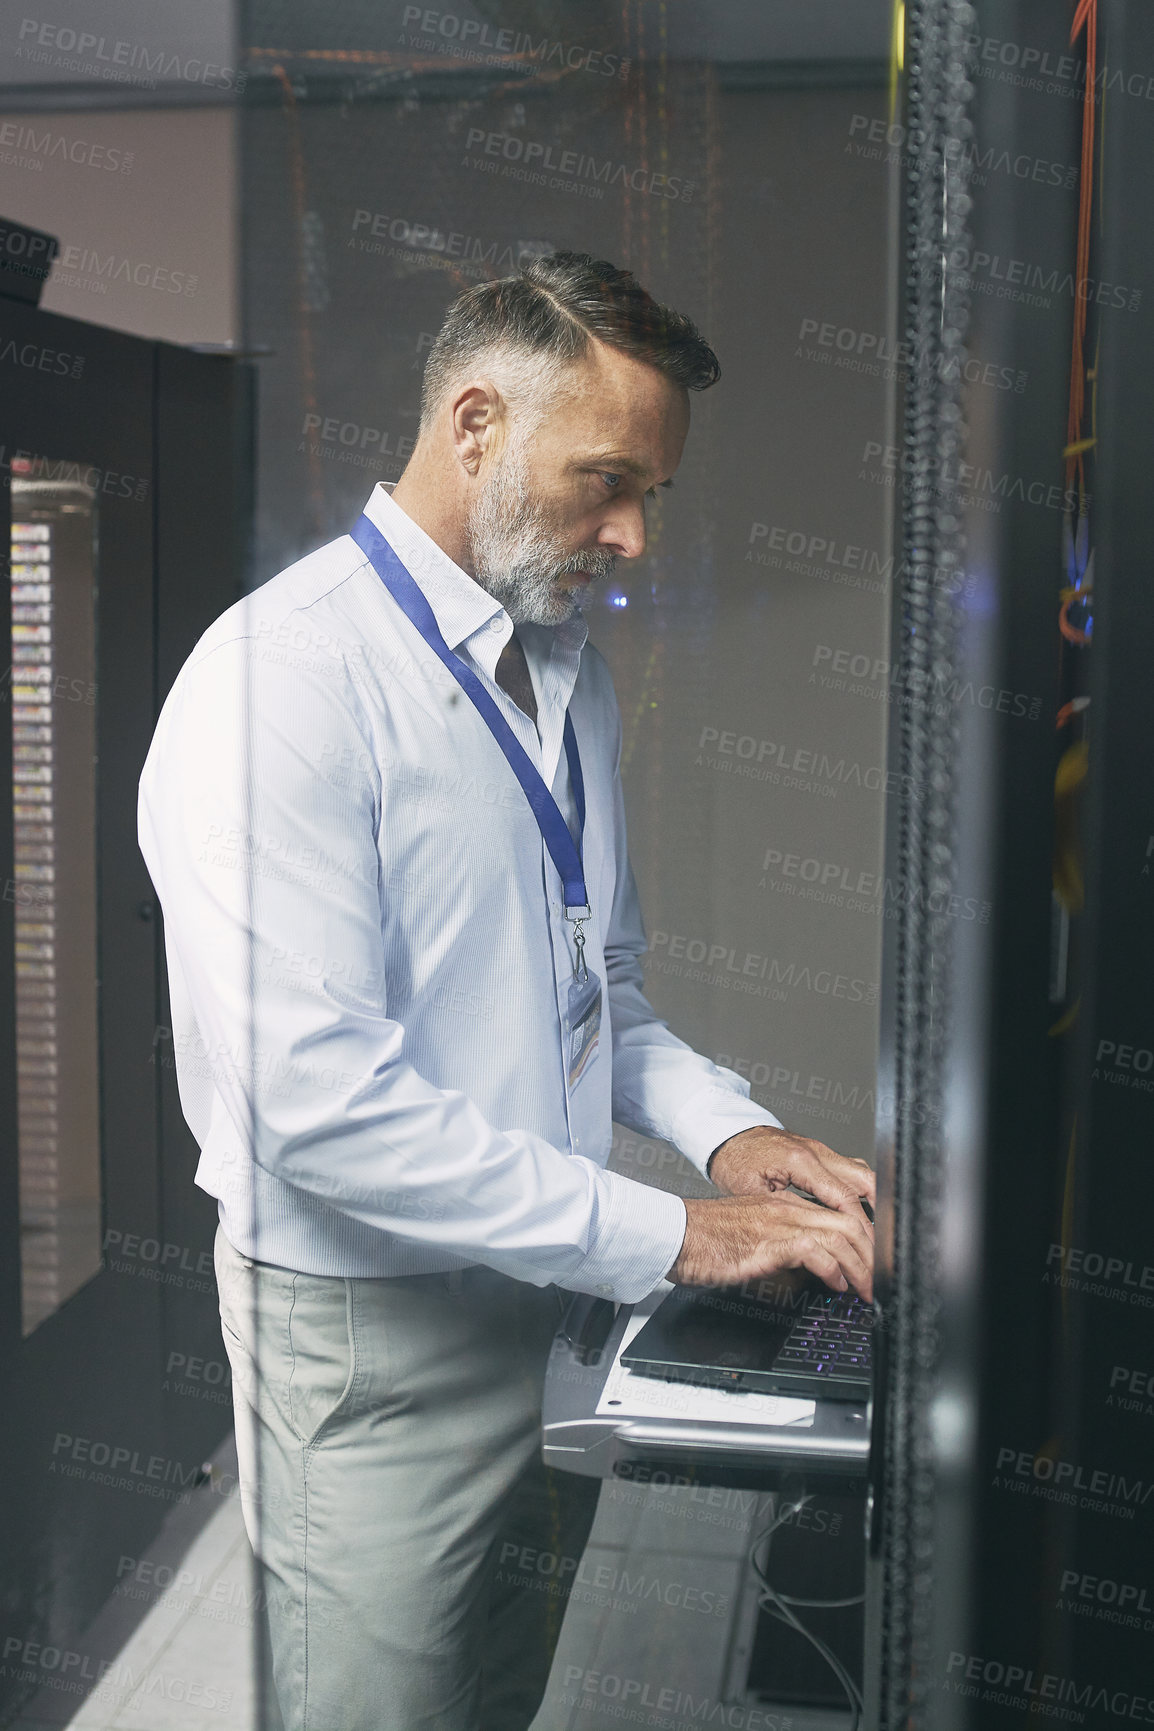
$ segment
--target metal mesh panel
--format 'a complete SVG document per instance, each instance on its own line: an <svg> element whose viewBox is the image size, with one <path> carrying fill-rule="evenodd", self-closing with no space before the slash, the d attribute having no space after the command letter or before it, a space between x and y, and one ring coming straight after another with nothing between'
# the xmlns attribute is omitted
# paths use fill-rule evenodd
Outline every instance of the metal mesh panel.
<svg viewBox="0 0 1154 1731"><path fill-rule="evenodd" d="M908 9L904 288L905 338L913 358L905 394L901 510L904 582L896 599L900 622L896 717L903 788L898 867L903 892L897 925L895 1219L889 1434L886 1439L885 1648L882 1658L881 1723L890 1731L930 1724L928 1701L933 1604L935 1476L931 1424L938 1352L939 1216L941 1186L944 1058L949 1032L949 920L929 910L945 906L954 887L953 788L958 746L957 705L948 698L958 674L957 584L951 581L963 558L958 478L964 431L961 401L967 302L948 261L965 246L967 102L963 47L975 13L960 0L927 0Z"/></svg>

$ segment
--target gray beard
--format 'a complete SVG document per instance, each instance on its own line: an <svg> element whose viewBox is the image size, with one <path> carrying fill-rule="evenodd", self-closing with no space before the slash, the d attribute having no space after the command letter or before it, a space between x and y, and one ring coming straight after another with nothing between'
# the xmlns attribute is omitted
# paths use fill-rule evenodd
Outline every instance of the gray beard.
<svg viewBox="0 0 1154 1731"><path fill-rule="evenodd" d="M523 439L513 442L496 471L490 476L468 516L465 527L476 581L504 607L514 625L529 623L554 626L570 618L592 597L597 583L614 574L616 557L599 549L571 555L543 509L529 498L528 472ZM581 570L588 571L594 580L582 590L562 588L557 582L558 577Z"/></svg>

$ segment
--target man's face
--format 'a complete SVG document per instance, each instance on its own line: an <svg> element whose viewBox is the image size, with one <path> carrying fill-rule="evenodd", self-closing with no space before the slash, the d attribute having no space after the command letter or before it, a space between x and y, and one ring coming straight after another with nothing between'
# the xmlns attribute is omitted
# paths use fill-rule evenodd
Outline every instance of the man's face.
<svg viewBox="0 0 1154 1731"><path fill-rule="evenodd" d="M689 424L688 393L656 369L594 339L587 358L564 372L560 389L541 423L519 435L515 418L478 473L480 491L468 513L466 531L476 580L500 601L514 621L555 625L570 617L615 570L617 558L637 558L645 548L645 502L677 469Z"/></svg>

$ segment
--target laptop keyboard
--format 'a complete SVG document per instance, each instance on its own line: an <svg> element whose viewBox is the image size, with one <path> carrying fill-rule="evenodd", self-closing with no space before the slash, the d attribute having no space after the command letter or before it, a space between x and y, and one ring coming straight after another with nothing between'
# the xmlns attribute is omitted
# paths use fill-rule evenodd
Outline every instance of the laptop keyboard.
<svg viewBox="0 0 1154 1731"><path fill-rule="evenodd" d="M833 1293L815 1300L795 1324L775 1360L775 1367L825 1376L831 1379L838 1377L868 1379L870 1372L870 1332L874 1313L873 1308L854 1293Z"/></svg>

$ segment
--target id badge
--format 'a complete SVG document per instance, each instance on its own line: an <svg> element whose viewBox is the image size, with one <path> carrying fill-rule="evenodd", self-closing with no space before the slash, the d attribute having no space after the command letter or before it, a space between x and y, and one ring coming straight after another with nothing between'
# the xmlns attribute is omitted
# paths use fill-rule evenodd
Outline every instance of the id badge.
<svg viewBox="0 0 1154 1731"><path fill-rule="evenodd" d="M571 980L568 987L567 1035L568 1039L568 1087L573 1090L595 1057L599 1041L602 999L600 978L590 970L587 980Z"/></svg>

